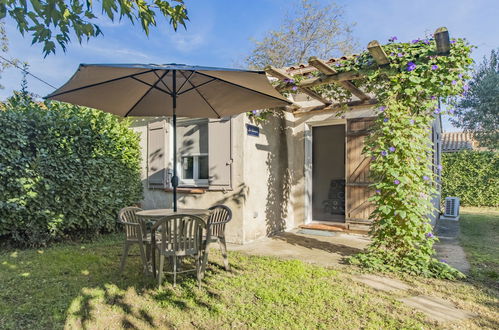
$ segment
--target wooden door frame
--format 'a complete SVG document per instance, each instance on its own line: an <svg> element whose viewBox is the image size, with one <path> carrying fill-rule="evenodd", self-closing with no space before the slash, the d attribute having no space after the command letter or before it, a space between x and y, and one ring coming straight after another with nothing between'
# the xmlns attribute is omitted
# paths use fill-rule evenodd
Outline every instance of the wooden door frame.
<svg viewBox="0 0 499 330"><path fill-rule="evenodd" d="M344 147L346 153L346 141L347 119L340 119L336 118L334 119L330 119L318 121L309 121L305 123L304 132L304 141L305 145L304 160L305 185L304 192L304 209L305 219L304 223L308 224L313 222L312 213L312 196L313 188L312 184L313 178L313 161L312 157L313 143L312 128L316 127L325 126L344 125L345 129L345 136ZM347 173L345 163L345 178Z"/></svg>

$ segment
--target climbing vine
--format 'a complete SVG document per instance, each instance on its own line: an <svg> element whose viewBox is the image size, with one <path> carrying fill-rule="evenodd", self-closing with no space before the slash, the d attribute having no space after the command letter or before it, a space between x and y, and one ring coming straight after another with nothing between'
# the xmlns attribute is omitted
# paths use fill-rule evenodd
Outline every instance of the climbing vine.
<svg viewBox="0 0 499 330"><path fill-rule="evenodd" d="M467 91L466 81L472 61L470 57L471 47L464 39L452 39L450 53L445 56L437 54L435 42L432 38L418 39L411 42L396 43L397 38L393 37L383 47L390 61L387 65L380 67L368 52L337 62L333 66L338 73L354 71L362 74L364 78L352 80L356 86L376 97L378 101L377 118L372 132L366 140L365 154L372 159L370 167L373 194L370 201L376 206L370 217L373 221L371 232L373 241L365 251L351 258L350 262L369 269L379 271L399 271L413 274L452 279L463 275L446 264L444 260L436 260L433 245L437 239L433 234L429 216L435 211L432 201L437 191L435 174L432 168L432 146L429 142L432 126L436 116L446 113L452 113L457 98ZM312 88L317 92L337 102L345 102L351 99L351 93L334 83ZM299 80L308 77L296 76L289 80L281 82L281 86L293 92ZM309 77L321 73L310 73ZM440 108L439 100L445 104Z"/></svg>

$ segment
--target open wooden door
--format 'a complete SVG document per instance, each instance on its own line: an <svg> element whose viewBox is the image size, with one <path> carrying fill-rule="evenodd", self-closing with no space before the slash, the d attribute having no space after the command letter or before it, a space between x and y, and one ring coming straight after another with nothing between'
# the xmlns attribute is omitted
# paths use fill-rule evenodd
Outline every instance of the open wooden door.
<svg viewBox="0 0 499 330"><path fill-rule="evenodd" d="M369 216L374 209L372 205L368 200L372 193L369 187L371 183L369 176L370 158L364 156L362 153L365 143L366 136L370 133L370 129L374 123L375 118L356 118L347 120L346 172L346 221L349 229L358 230L368 230L371 223Z"/></svg>

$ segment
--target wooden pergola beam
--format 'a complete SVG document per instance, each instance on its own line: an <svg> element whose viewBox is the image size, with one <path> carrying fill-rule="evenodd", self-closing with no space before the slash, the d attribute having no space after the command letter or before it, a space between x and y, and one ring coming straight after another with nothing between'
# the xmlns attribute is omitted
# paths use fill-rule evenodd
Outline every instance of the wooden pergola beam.
<svg viewBox="0 0 499 330"><path fill-rule="evenodd" d="M270 66L266 66L265 70L268 74L273 76L281 80L292 80L294 79L290 76L283 70ZM303 87L299 84L295 84L300 90L300 91L309 96L321 102L326 105L330 105L332 102L321 96L321 95L314 91L309 89L310 88Z"/></svg>
<svg viewBox="0 0 499 330"><path fill-rule="evenodd" d="M379 66L387 65L390 62L386 53L380 44L377 40L372 40L374 41L369 42L367 48L369 52Z"/></svg>
<svg viewBox="0 0 499 330"><path fill-rule="evenodd" d="M309 64L316 68L325 75L332 75L337 74L337 71L326 63L316 57L311 57L309 60ZM352 83L349 81L338 81L337 84L350 92L354 95L358 97L359 99L364 101L370 99L370 97Z"/></svg>
<svg viewBox="0 0 499 330"><path fill-rule="evenodd" d="M446 27L440 27L435 31L434 36L436 43L437 53L440 55L448 55L450 52L450 38L449 33Z"/></svg>
<svg viewBox="0 0 499 330"><path fill-rule="evenodd" d="M374 105L378 102L377 99L372 98L365 101L358 100L356 101L352 101L344 103L338 103L327 106L323 106L315 107L311 109L303 110L297 110L292 113L298 116L310 114L315 114L333 112L340 110L345 107L352 109L365 107L370 105Z"/></svg>

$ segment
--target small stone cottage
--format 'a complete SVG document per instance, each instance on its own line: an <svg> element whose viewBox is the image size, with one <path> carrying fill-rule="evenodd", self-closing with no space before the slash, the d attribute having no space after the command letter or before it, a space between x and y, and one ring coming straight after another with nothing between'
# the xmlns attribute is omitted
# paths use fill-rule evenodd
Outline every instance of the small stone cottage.
<svg viewBox="0 0 499 330"><path fill-rule="evenodd" d="M221 119L179 119L178 124L178 137L179 208L207 208L216 204L225 204L233 210L233 218L227 228L227 241L242 244L277 232L289 230L304 224L317 223L333 224L347 229L367 231L370 223L369 216L373 208L367 200L372 193L369 187L369 159L362 155L365 137L369 131L375 117L375 100L353 86L346 77L342 82L354 95L346 111L340 114L335 106L325 106L318 96L306 89L294 96L293 102L300 107L299 111L278 112L260 125L255 125L247 114ZM172 206L172 192L170 180L172 173L172 130L169 118L137 118L133 124L133 129L140 133L141 138L144 193L143 208L164 208ZM273 77L282 78L319 70L326 75L335 75L324 66L330 67L337 59L330 59L296 67L268 71ZM434 146L434 170L438 175L441 149L440 142L442 133L440 116L436 116L429 142ZM439 206L439 198L435 198L434 205Z"/></svg>

